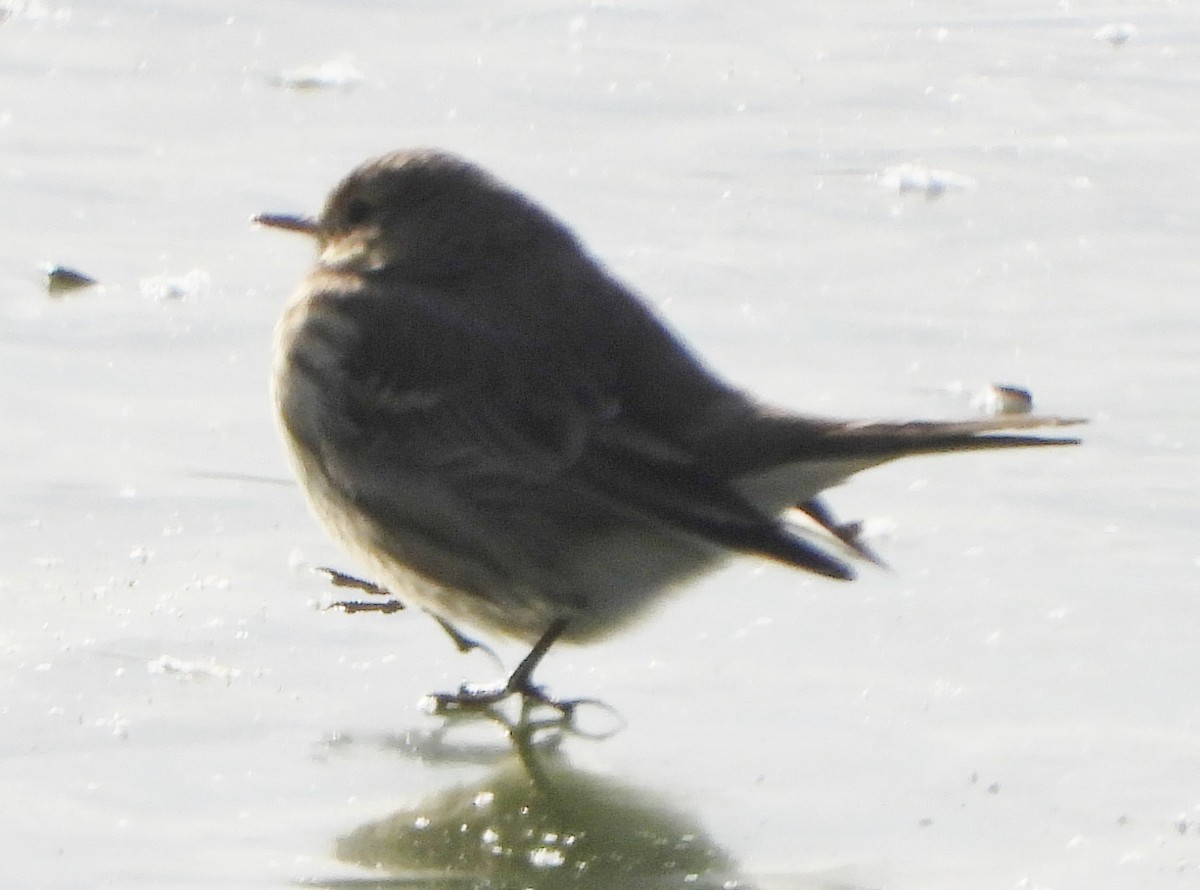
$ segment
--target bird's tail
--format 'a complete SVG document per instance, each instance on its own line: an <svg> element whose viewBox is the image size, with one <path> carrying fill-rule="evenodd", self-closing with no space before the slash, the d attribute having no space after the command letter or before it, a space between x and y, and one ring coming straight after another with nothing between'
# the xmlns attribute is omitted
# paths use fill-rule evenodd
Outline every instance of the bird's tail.
<svg viewBox="0 0 1200 890"><path fill-rule="evenodd" d="M902 457L949 452L1075 445L1081 441L1076 437L1032 434L1020 431L1072 426L1085 422L1079 419L1026 415L1002 416L964 421L910 421L902 422L836 421L783 415L762 417L754 438L754 452L741 454L744 463L734 471L740 490L761 509L772 513L813 499L822 491L863 470Z"/></svg>
<svg viewBox="0 0 1200 890"><path fill-rule="evenodd" d="M963 421L849 422L820 422L818 434L811 437L804 449L811 459L834 458L878 458L882 461L910 455L958 451L1019 447L1036 447L1080 444L1079 437L1032 435L1013 431L1072 426L1084 423L1082 419L1029 415L1010 415Z"/></svg>

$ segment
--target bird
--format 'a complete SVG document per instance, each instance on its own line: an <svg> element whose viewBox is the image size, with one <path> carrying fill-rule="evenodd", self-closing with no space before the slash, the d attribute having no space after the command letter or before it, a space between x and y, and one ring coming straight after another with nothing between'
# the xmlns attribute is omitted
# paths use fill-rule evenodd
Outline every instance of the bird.
<svg viewBox="0 0 1200 890"><path fill-rule="evenodd" d="M631 624L668 594L739 553L758 556L837 580L854 579L853 560L879 561L851 525L836 521L820 494L865 469L907 456L963 451L1076 445L1080 438L1029 432L1083 421L1029 414L946 421L845 420L806 415L767 404L718 377L670 330L645 301L590 254L568 226L518 190L467 159L435 148L394 151L360 164L333 189L318 216L267 212L252 218L263 226L301 233L316 241L317 262L289 299L275 332L271 385L277 420L293 468L316 518L370 576L369 582L428 612L452 632L460 624L531 644L530 652L502 683L434 695L437 710L487 708L511 696L567 707L532 680L533 671L554 643L597 641Z"/></svg>

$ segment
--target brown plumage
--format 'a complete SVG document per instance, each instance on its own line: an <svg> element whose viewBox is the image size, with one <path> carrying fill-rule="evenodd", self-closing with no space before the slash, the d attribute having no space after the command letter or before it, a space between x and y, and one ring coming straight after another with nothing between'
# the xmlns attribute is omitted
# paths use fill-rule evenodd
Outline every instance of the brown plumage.
<svg viewBox="0 0 1200 890"><path fill-rule="evenodd" d="M587 254L566 227L521 195L466 161L438 152L399 152L365 163L334 189L319 219L264 214L261 223L314 236L320 259L291 300L278 328L273 382L279 419L295 467L316 514L383 587L441 617L539 643L500 693L529 692L532 667L555 638L587 640L619 629L673 587L736 552L754 553L841 580L854 577L846 557L872 554L819 503L818 494L863 469L904 456L942 452L1075 444L1075 438L1049 438L1014 432L1077 422L1050 417L1016 416L956 422L881 423L813 418L769 408L710 374L637 297ZM797 533L785 515L797 506L830 534L821 544ZM463 692L444 702L478 703L488 696Z"/></svg>

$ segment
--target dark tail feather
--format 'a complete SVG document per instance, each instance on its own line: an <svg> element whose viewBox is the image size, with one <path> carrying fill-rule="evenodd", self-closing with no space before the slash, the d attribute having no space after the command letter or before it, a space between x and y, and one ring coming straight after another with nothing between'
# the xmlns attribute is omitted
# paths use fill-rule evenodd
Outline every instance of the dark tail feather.
<svg viewBox="0 0 1200 890"><path fill-rule="evenodd" d="M744 455L750 465L736 468L740 473L800 460L864 460L872 464L912 455L959 451L1074 445L1081 443L1078 437L1031 435L1012 431L1072 426L1087 422L1081 419L1016 415L965 421L920 421L898 422L834 421L783 415L759 417L755 453Z"/></svg>
<svg viewBox="0 0 1200 890"><path fill-rule="evenodd" d="M819 546L791 533L781 524L776 524L768 533L761 532L743 544L741 548L837 580L855 580L855 572L847 563L822 550Z"/></svg>
<svg viewBox="0 0 1200 890"><path fill-rule="evenodd" d="M831 425L820 439L832 455L849 457L862 456L892 457L928 453L1022 447L1038 447L1080 444L1080 438L1019 434L1006 431L1076 425L1085 421L1052 417L1014 416L955 422L917 421L896 423L880 422L872 423L850 422Z"/></svg>
<svg viewBox="0 0 1200 890"><path fill-rule="evenodd" d="M826 504L817 497L803 503L795 505L797 509L805 514L827 532L855 553L864 559L882 568L888 567L879 555L861 539L862 523L858 521L841 522L836 519Z"/></svg>

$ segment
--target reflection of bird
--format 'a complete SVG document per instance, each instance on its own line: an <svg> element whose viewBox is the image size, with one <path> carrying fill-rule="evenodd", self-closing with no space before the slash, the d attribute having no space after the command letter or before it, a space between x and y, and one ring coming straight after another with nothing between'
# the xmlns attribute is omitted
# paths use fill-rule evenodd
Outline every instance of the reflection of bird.
<svg viewBox="0 0 1200 890"><path fill-rule="evenodd" d="M1076 443L999 431L1071 423L1057 418L1016 416L960 422L845 422L793 415L761 405L710 374L628 289L604 272L564 226L523 196L467 162L436 152L398 152L369 162L352 172L333 192L319 218L261 215L259 223L313 235L320 258L290 302L278 328L274 369L274 399L293 463L316 515L382 586L447 621L462 621L533 642L535 647L502 689L441 696L443 706L490 704L513 692L542 697L529 674L555 639L586 641L612 632L639 615L668 589L739 551L764 556L834 578L852 578L847 562L795 532L782 515L797 506L822 528L834 550L865 552L851 526L838 526L817 499L819 492L870 466L914 454Z"/></svg>
<svg viewBox="0 0 1200 890"><path fill-rule="evenodd" d="M413 806L357 828L336 840L335 854L340 861L371 869L372 887L535 887L541 890L610 890L614 888L663 888L694 887L700 890L745 886L736 862L694 817L641 787L577 768L562 752L557 729L547 737L523 722L507 728L514 748L478 780L436 791ZM457 762L444 754L433 762ZM425 751L419 752L422 763L428 762Z"/></svg>

